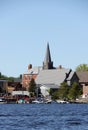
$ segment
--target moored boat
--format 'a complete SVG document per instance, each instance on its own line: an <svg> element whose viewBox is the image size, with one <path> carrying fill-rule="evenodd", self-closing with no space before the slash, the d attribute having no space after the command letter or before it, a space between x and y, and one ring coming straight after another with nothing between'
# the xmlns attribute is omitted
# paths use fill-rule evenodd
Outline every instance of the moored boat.
<svg viewBox="0 0 88 130"><path fill-rule="evenodd" d="M45 103L42 101L40 101L36 99L37 100L32 101L32 103L37 104Z"/></svg>
<svg viewBox="0 0 88 130"><path fill-rule="evenodd" d="M6 104L7 102L5 99L1 98L0 99L0 104Z"/></svg>
<svg viewBox="0 0 88 130"><path fill-rule="evenodd" d="M64 104L68 104L69 102L68 101L60 100L56 100L57 103Z"/></svg>

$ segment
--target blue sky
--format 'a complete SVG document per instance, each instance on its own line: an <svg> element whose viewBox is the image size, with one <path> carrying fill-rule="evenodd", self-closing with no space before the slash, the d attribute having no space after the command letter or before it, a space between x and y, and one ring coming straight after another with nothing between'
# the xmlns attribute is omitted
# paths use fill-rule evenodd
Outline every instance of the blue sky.
<svg viewBox="0 0 88 130"><path fill-rule="evenodd" d="M27 67L30 63L34 66L41 66L45 56L47 42L49 42L52 60L54 62L54 66L58 66L61 65L66 68L70 68L74 70L79 64L83 64L84 63L88 64L88 1L86 0L0 0L0 70L2 74L9 76L14 76L16 77L22 74L26 71L27 71Z"/></svg>

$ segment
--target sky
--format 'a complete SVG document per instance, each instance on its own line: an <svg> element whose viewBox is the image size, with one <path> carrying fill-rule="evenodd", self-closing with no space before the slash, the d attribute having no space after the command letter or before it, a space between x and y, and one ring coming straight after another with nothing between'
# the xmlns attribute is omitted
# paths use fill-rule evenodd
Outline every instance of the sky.
<svg viewBox="0 0 88 130"><path fill-rule="evenodd" d="M27 70L29 64L32 64L33 67L38 66L42 66L42 64L44 60L46 50L47 42L49 42L49 45L51 54L51 58L53 62L55 67L57 67L61 65L66 68L71 68L74 72L76 68L76 67L81 64L88 64L88 0L0 0L0 71L3 75L10 76L18 77L21 74L25 73Z"/></svg>

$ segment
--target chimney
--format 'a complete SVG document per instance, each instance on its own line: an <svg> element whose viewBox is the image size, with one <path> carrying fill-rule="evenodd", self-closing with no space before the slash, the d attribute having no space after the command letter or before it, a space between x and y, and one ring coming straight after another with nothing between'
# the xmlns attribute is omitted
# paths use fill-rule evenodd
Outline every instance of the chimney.
<svg viewBox="0 0 88 130"><path fill-rule="evenodd" d="M62 69L62 65L58 65L60 66L57 68Z"/></svg>
<svg viewBox="0 0 88 130"><path fill-rule="evenodd" d="M30 70L32 68L32 64L29 64L28 66L28 70Z"/></svg>

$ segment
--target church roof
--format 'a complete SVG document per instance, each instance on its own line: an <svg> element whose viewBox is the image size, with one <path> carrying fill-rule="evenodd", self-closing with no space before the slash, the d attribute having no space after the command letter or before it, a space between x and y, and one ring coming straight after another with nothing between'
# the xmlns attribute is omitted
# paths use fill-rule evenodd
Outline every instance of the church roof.
<svg viewBox="0 0 88 130"><path fill-rule="evenodd" d="M54 84L60 86L60 84L64 81L66 77L66 73L69 73L70 69L66 69L62 68L64 69L55 69L45 70L41 70L39 74L35 80L36 82L36 84ZM75 72L71 71L67 79L68 80L70 80L72 77L74 73Z"/></svg>

